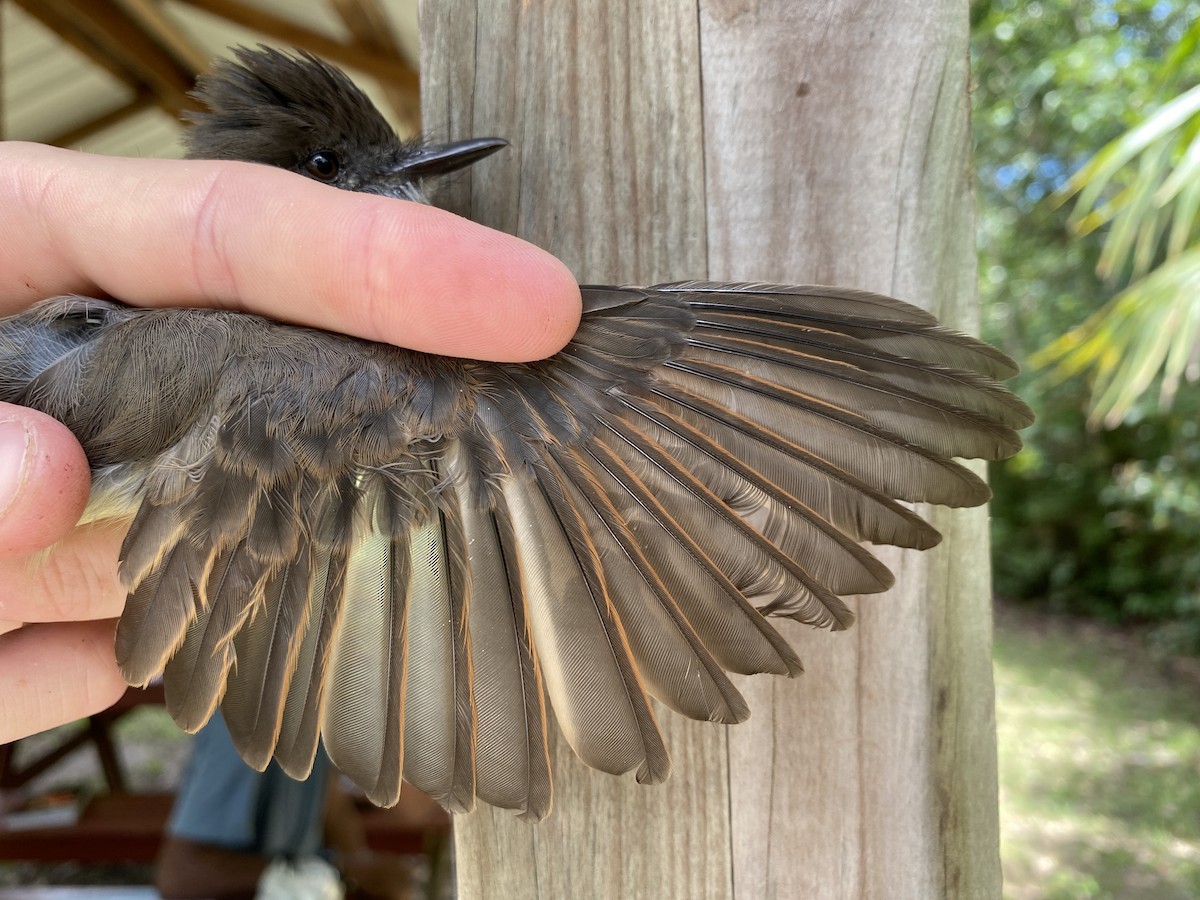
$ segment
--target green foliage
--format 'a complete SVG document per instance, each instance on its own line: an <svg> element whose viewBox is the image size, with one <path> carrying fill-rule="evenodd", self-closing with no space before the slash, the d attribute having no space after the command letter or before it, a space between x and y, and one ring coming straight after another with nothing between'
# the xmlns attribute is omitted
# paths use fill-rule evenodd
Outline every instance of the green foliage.
<svg viewBox="0 0 1200 900"><path fill-rule="evenodd" d="M1189 392L1171 416L1153 415L1131 425L1089 434L1085 424L1087 395L1075 385L1065 385L1038 396L1039 421L1028 436L1026 452L993 472L993 539L997 588L1002 595L1042 602L1055 610L1089 614L1111 621L1188 619L1200 623L1200 462L1200 441L1196 424L1200 402ZM1198 634L1176 628L1181 650L1190 648Z"/></svg>
<svg viewBox="0 0 1200 900"><path fill-rule="evenodd" d="M1097 276L1104 233L1076 235L1068 225L1069 210L1050 199L1096 151L1145 118L1156 102L1164 68L1175 65L1180 91L1200 82L1200 53L1176 53L1200 16L1200 3L1139 0L995 0L972 5L975 145L979 198L980 280L985 336L1022 360L1084 320L1112 298L1115 288ZM1026 433L1027 451L991 471L995 493L993 536L997 589L1001 594L1119 620L1180 621L1176 635L1200 634L1200 449L1196 433L1200 404L1197 390L1185 388L1171 412L1159 412L1154 395L1137 400L1127 424L1108 432L1089 431L1085 423L1092 385L1081 376L1061 381L1027 371L1016 386L1039 414L1039 422Z"/></svg>
<svg viewBox="0 0 1200 900"><path fill-rule="evenodd" d="M1070 220L1077 233L1087 234L1108 223L1098 270L1107 281L1118 284L1128 272L1129 283L1115 299L1034 356L1034 366L1053 364L1064 377L1089 369L1096 382L1091 421L1112 426L1121 422L1141 396L1157 382L1163 406L1169 406L1183 380L1195 380L1200 314L1200 244L1193 244L1200 201L1200 87L1193 87L1165 101L1143 121L1108 144L1072 175L1059 195L1079 194ZM1176 91L1180 69L1191 59L1174 52L1162 63L1164 90ZM1200 23L1192 23L1180 44L1193 47L1200 38Z"/></svg>

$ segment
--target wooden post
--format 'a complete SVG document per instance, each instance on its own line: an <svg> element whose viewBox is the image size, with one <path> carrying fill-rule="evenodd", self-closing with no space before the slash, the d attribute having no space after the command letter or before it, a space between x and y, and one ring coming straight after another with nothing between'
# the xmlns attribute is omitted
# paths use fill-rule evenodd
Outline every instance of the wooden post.
<svg viewBox="0 0 1200 900"><path fill-rule="evenodd" d="M533 0L441 0L422 6L424 121L435 138L504 135L514 146L448 188L444 201L481 222L518 233L562 257L581 279L624 283L704 277L846 284L884 292L933 308L949 323L968 330L975 325L975 257L969 150L967 4L961 0L586 0L568 4ZM559 740L555 747L556 797L551 819L535 827L488 807L456 821L460 897L871 898L999 897L1000 883L986 517L978 510L934 515L947 540L932 553L884 553L900 582L890 593L856 600L861 622L844 635L786 627L807 667L795 682L764 676L740 680L754 711L750 722L728 729L661 716L675 762L673 779L657 789L584 770Z"/></svg>

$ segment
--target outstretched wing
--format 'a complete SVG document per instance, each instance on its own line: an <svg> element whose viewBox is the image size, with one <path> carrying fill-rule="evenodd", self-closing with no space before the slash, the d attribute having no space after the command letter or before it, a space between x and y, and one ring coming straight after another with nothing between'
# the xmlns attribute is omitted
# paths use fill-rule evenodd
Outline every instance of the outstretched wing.
<svg viewBox="0 0 1200 900"><path fill-rule="evenodd" d="M582 327L565 351L539 364L515 365L449 360L225 313L188 312L184 358L197 347L218 358L197 363L209 376L166 393L204 404L181 435L137 424L161 417L153 384L115 410L148 437L157 464L143 480L110 445L122 429L91 414L71 427L105 437L99 495L144 493L121 557L130 599L118 633L118 656L127 678L141 684L164 667L169 709L184 728L197 729L220 703L236 745L259 768L275 756L292 775L306 774L321 736L333 760L379 804L395 802L403 776L453 809L470 809L477 798L539 819L551 804L546 700L578 756L595 768L659 782L671 768L649 697L693 718L736 723L749 711L725 672L797 674L801 663L763 614L838 629L853 621L840 596L886 590L893 577L861 544L929 548L940 538L906 503L975 506L988 498L987 486L954 458L1000 458L1014 453L1032 414L998 382L1017 371L1012 362L986 344L940 327L928 313L886 297L832 288L692 282L648 288L585 287ZM137 331L143 318L113 307L114 322L80 339L65 325L62 351L10 378L41 386L22 394L27 402L73 395L88 367L70 359L142 344L128 338L106 345L118 328Z"/></svg>
<svg viewBox="0 0 1200 900"><path fill-rule="evenodd" d="M1011 360L983 343L940 327L928 313L886 297L831 288L688 283L646 288L585 287L585 317L575 339L560 355L531 366L487 366L474 374L488 388L454 441L449 492L501 539L472 546L470 565L508 574L472 588L470 605L524 610L535 651L535 667L567 739L586 763L611 773L636 769L640 781L665 778L670 766L647 695L692 718L737 723L749 713L725 672L797 674L801 663L761 613L841 629L853 620L840 595L883 591L893 578L860 542L927 549L941 538L905 502L971 506L989 498L987 486L953 457L1002 458L1020 449L1016 430L1033 420L1029 408L997 382L1017 372ZM521 733L507 752L484 724L520 707L516 681L508 692L478 699L477 790L494 803L484 786L503 774L505 759L524 758ZM483 652L476 654L476 694L482 679ZM504 473L485 484L471 479L494 472ZM488 650L486 665L502 659Z"/></svg>

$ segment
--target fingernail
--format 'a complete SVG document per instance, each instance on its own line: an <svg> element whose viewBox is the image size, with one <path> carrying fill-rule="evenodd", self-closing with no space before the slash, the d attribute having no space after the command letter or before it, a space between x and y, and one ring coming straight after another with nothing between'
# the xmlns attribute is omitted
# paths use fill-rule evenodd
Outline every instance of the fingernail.
<svg viewBox="0 0 1200 900"><path fill-rule="evenodd" d="M26 478L26 460L32 440L32 436L23 422L19 420L0 421L0 515L4 514L15 499Z"/></svg>

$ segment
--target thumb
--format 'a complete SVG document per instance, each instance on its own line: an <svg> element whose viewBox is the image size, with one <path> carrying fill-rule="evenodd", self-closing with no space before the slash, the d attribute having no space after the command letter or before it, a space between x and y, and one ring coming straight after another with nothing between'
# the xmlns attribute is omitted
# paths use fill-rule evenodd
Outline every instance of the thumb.
<svg viewBox="0 0 1200 900"><path fill-rule="evenodd" d="M0 403L0 558L23 556L52 546L72 530L85 507L90 486L89 466L83 451L76 439L64 425L38 412L22 407Z"/></svg>

